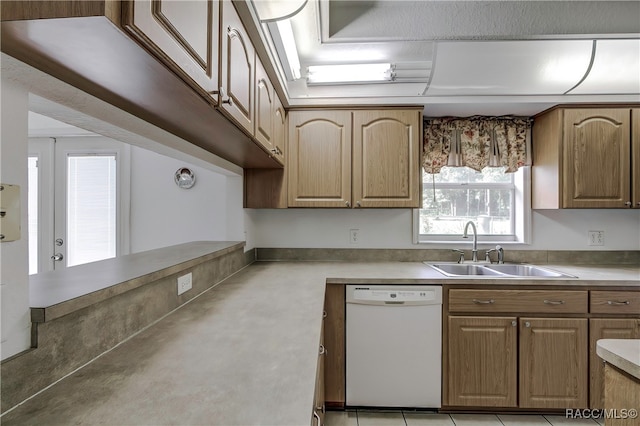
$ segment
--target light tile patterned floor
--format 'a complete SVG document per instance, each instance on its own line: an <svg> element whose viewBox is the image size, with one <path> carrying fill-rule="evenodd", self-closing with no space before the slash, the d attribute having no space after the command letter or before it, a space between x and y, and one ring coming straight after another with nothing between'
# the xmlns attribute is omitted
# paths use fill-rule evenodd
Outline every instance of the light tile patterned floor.
<svg viewBox="0 0 640 426"><path fill-rule="evenodd" d="M530 415L510 414L506 415L480 414L442 414L427 412L399 411L351 410L347 411L330 411L326 413L325 426L596 426L605 424L602 420L584 419L572 419L559 415Z"/></svg>

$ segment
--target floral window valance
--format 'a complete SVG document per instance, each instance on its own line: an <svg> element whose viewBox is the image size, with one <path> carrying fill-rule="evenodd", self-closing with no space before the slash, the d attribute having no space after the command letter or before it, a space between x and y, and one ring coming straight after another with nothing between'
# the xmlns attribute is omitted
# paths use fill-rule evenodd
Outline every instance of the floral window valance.
<svg viewBox="0 0 640 426"><path fill-rule="evenodd" d="M436 118L424 120L423 157L423 165L425 172L432 174L438 174L443 166L467 166L474 170L479 171L486 167L505 167L505 172L516 172L519 167L531 164L529 159L531 132L531 120L524 118L502 117L470 117L468 118Z"/></svg>

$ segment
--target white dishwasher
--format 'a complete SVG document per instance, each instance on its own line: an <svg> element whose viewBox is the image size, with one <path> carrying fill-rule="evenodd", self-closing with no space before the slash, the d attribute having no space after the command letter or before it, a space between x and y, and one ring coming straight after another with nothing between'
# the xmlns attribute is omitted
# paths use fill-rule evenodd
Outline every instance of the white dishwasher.
<svg viewBox="0 0 640 426"><path fill-rule="evenodd" d="M441 346L442 290L440 286L399 286L347 285L346 290L346 401L347 406L437 408L441 407Z"/></svg>

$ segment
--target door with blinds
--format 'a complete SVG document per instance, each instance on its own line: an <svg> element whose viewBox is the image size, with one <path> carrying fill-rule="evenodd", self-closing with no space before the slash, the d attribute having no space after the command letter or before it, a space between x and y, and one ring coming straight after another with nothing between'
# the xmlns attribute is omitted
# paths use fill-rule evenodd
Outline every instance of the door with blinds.
<svg viewBox="0 0 640 426"><path fill-rule="evenodd" d="M125 144L101 137L70 137L66 138L34 138L29 141L29 223L30 258L29 263L30 274L79 265L122 255L126 249L124 226L128 216L122 212L128 205L123 193L128 193L128 185L124 182L128 176L128 150Z"/></svg>

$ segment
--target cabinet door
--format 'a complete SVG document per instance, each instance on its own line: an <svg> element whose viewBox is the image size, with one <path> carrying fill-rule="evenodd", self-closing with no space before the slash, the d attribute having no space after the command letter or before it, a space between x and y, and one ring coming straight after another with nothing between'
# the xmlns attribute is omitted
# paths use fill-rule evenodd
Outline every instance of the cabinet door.
<svg viewBox="0 0 640 426"><path fill-rule="evenodd" d="M288 193L289 207L351 207L351 112L345 111L316 110L318 111L289 111L289 146L287 151L288 185Z"/></svg>
<svg viewBox="0 0 640 426"><path fill-rule="evenodd" d="M354 207L420 207L420 164L421 118L420 110L390 110L386 111L366 110L353 112L353 195Z"/></svg>
<svg viewBox="0 0 640 426"><path fill-rule="evenodd" d="M314 403L314 422L317 422L318 426L324 426L325 408L325 387L324 383L325 371L325 358L327 352L324 345L324 321L321 330L320 350L318 360L317 366L316 383Z"/></svg>
<svg viewBox="0 0 640 426"><path fill-rule="evenodd" d="M255 67L255 50L230 0L224 0L222 10L222 32L221 71L220 106L223 112L251 135L254 135L254 89Z"/></svg>
<svg viewBox="0 0 640 426"><path fill-rule="evenodd" d="M448 378L448 406L517 407L517 321L515 317L448 317L448 371L443 375Z"/></svg>
<svg viewBox="0 0 640 426"><path fill-rule="evenodd" d="M275 157L283 164L285 164L286 154L285 155L287 132L286 111L283 106L282 103L276 94L274 97L274 133L273 144L276 151Z"/></svg>
<svg viewBox="0 0 640 426"><path fill-rule="evenodd" d="M631 141L632 161L631 165L632 169L632 202L634 208L640 208L640 108L632 108L631 123L632 134Z"/></svg>
<svg viewBox="0 0 640 426"><path fill-rule="evenodd" d="M563 208L596 208L609 207L627 208L630 204L630 109L567 109L564 114Z"/></svg>
<svg viewBox="0 0 640 426"><path fill-rule="evenodd" d="M596 353L596 344L599 339L635 339L640 338L640 319L590 319L589 324L590 331L589 342L590 378L590 408L595 409L604 409L604 362Z"/></svg>
<svg viewBox="0 0 640 426"><path fill-rule="evenodd" d="M126 2L123 6L123 24L127 30L131 32L150 50L173 70L190 83L206 92L211 102L216 104L218 87L218 51L220 8L218 0L195 1L137 0Z"/></svg>
<svg viewBox="0 0 640 426"><path fill-rule="evenodd" d="M589 405L587 399L588 387L587 352L588 345L587 334L587 319L572 319L520 318L520 408L585 408Z"/></svg>
<svg viewBox="0 0 640 426"><path fill-rule="evenodd" d="M326 405L334 408L344 408L346 399L346 385L345 381L346 373L345 342L345 286L340 284L327 284L325 294L325 307L326 317L324 321L324 340L327 351L325 358L325 372L324 380Z"/></svg>
<svg viewBox="0 0 640 426"><path fill-rule="evenodd" d="M260 60L256 57L255 98L255 121L256 125L255 132L255 138L270 153L275 154L274 137L274 130L275 118L274 111L275 107L274 90L272 85Z"/></svg>

